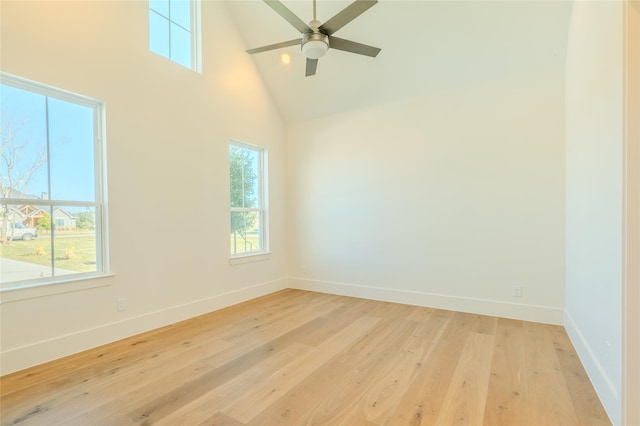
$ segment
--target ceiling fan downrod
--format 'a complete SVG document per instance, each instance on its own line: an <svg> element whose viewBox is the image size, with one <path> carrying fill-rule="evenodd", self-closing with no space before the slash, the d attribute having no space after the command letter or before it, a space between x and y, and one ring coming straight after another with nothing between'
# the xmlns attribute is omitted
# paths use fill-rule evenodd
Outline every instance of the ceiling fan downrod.
<svg viewBox="0 0 640 426"><path fill-rule="evenodd" d="M302 33L301 49L305 57L309 59L316 60L324 56L329 49L330 45L328 36L320 31L321 22L316 19L316 0L313 0L313 20L309 22L309 26L313 32L311 33Z"/></svg>

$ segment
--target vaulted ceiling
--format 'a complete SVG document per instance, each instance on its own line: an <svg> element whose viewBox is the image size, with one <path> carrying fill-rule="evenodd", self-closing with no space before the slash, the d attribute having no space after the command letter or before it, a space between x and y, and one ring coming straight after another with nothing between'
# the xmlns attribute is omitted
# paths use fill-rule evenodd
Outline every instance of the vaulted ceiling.
<svg viewBox="0 0 640 426"><path fill-rule="evenodd" d="M571 1L538 0L534 1L428 1L380 0L380 2L338 31L335 36L382 48L381 54L374 58L333 50L319 60L317 75L305 78L305 59L297 46L251 55L286 122L293 122L314 118L370 105L428 93L434 91L465 87L549 67L564 65ZM261 0L227 2L230 12L249 48L257 47L292 39L300 33ZM342 0L317 0L317 18L323 23L352 2ZM312 19L312 1L283 0L284 4L306 23ZM281 53L290 54L291 63L286 65L281 62Z"/></svg>

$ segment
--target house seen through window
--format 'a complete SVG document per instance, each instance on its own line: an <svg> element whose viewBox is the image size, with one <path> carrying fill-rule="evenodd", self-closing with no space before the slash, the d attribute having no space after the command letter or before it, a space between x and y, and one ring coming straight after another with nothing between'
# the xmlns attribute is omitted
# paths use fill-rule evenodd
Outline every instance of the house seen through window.
<svg viewBox="0 0 640 426"><path fill-rule="evenodd" d="M82 276L92 276L106 272L105 223L102 154L102 104L97 101L5 74L0 74L1 119L0 128L0 288L6 289L21 285L64 280Z"/></svg>
<svg viewBox="0 0 640 426"><path fill-rule="evenodd" d="M230 255L235 256L258 254L266 251L267 242L266 237L266 217L265 198L266 189L265 180L266 153L264 149L237 143L231 143L229 147L230 175L230 223L231 227L230 244Z"/></svg>

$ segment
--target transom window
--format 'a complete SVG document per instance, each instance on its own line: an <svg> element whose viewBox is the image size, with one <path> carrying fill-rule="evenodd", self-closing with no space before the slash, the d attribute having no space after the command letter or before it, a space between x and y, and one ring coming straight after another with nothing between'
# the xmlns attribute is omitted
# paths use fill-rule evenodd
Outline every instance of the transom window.
<svg viewBox="0 0 640 426"><path fill-rule="evenodd" d="M167 58L185 67L195 70L200 72L199 57L199 19L200 0L149 0L149 43L151 51Z"/></svg>
<svg viewBox="0 0 640 426"><path fill-rule="evenodd" d="M234 142L229 145L230 179L230 222L231 226L230 245L230 255L235 256L242 256L266 252L267 243L266 236L266 187L265 183L266 153L264 149Z"/></svg>
<svg viewBox="0 0 640 426"><path fill-rule="evenodd" d="M103 107L101 102L2 73L0 77L1 116L0 131L0 289L100 275L107 272L106 225L103 155Z"/></svg>

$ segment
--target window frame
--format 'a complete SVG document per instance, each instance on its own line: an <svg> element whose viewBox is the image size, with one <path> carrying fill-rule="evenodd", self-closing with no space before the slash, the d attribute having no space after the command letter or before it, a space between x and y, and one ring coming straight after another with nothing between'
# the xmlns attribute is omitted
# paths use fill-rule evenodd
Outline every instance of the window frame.
<svg viewBox="0 0 640 426"><path fill-rule="evenodd" d="M231 235L231 216L233 212L255 212L259 213L260 230L259 235L261 249L256 251L237 253L235 254L231 253L230 246L228 251L230 258L230 262L233 264L254 260L262 260L265 256L270 254L269 243L269 225L268 202L268 149L264 147L236 140L231 140L228 144L227 148L228 152L228 157L229 197L229 230L228 235ZM231 163L230 150L231 146L234 146L256 152L258 153L259 174L258 181L258 197L260 201L258 208L234 207L231 206L231 172L230 167Z"/></svg>
<svg viewBox="0 0 640 426"><path fill-rule="evenodd" d="M7 73L0 71L0 84L89 108L93 109L93 168L95 197L93 201L84 201L57 199L7 198L0 198L0 206L7 205L18 205L27 203L53 212L55 208L74 207L90 207L95 209L96 267L95 271L84 272L24 280L11 281L0 283L0 292L45 286L53 284L63 284L75 281L104 277L112 275L109 267L107 206L106 127L105 103L102 101ZM46 163L48 168L51 160L48 158Z"/></svg>
<svg viewBox="0 0 640 426"><path fill-rule="evenodd" d="M201 0L189 0L190 10L190 23L191 27L189 31L190 39L191 63L188 67L172 58L171 51L171 23L184 28L179 23L171 19L171 0L167 0L169 11L169 16L167 17L158 12L151 7L151 0L147 0L147 16L148 32L147 30L149 51L167 59L174 63L202 74L201 45L202 38L201 35ZM152 12L169 23L168 37L169 53L168 57L151 49L151 32L150 15Z"/></svg>

